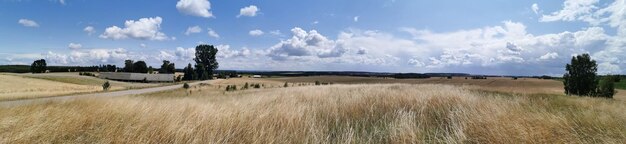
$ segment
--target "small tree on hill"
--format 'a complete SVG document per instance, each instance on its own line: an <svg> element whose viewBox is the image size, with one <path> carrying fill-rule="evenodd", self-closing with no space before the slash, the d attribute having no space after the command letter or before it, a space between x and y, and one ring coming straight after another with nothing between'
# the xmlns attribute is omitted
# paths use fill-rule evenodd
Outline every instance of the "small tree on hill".
<svg viewBox="0 0 626 144"><path fill-rule="evenodd" d="M104 91L108 91L110 87L110 85L109 81L106 81L102 86Z"/></svg>
<svg viewBox="0 0 626 144"><path fill-rule="evenodd" d="M597 66L596 61L590 58L589 54L584 54L572 57L571 63L566 65L566 71L568 72L563 75L564 81L563 80L565 92L568 95L591 96L595 96L595 92L597 88L598 82L596 71L597 71Z"/></svg>
<svg viewBox="0 0 626 144"><path fill-rule="evenodd" d="M197 79L196 73L195 73L194 69L190 63L189 63L187 67L185 67L184 72L184 77L181 79L185 80L190 81L188 80L193 80Z"/></svg>
<svg viewBox="0 0 626 144"><path fill-rule="evenodd" d="M30 69L32 73L45 73L47 69L47 64L45 60L43 59L39 59L41 60L35 60L31 65Z"/></svg>

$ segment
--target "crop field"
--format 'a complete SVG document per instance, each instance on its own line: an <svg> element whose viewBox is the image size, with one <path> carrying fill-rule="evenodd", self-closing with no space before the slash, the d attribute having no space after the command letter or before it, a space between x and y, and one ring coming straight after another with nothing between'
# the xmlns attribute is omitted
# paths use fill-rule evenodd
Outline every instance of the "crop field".
<svg viewBox="0 0 626 144"><path fill-rule="evenodd" d="M358 84L350 85L336 84L321 86L297 86L286 88L269 88L251 89L226 92L217 88L221 85L201 85L186 89L125 97L81 99L63 102L53 102L40 105L29 105L0 109L0 143L37 143L41 142L62 143L620 143L626 140L626 107L623 101L604 99L576 97L548 94L518 94L481 91L462 86L431 84Z"/></svg>
<svg viewBox="0 0 626 144"><path fill-rule="evenodd" d="M10 100L34 98L45 97L83 93L89 93L102 91L101 85L107 81L105 80L93 77L83 76L79 76L78 73L60 73L38 74L14 74L4 73L0 75L0 79L3 79L0 83L0 101L5 100ZM142 88L158 86L161 84L128 83L126 82L110 81L111 85L110 90L118 90Z"/></svg>

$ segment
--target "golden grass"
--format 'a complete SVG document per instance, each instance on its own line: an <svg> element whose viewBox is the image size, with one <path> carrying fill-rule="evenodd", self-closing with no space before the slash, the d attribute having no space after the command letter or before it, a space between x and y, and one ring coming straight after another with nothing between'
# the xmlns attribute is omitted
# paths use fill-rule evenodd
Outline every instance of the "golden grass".
<svg viewBox="0 0 626 144"><path fill-rule="evenodd" d="M90 86L73 84L51 81L39 79L20 77L21 76L4 75L0 74L0 100L9 100L41 97L67 94L89 92L101 91L103 87L95 86Z"/></svg>
<svg viewBox="0 0 626 144"><path fill-rule="evenodd" d="M345 85L315 86L246 90L226 93L215 89L215 86L195 87L189 97L183 89L174 91L129 97L119 97L111 99L82 99L64 102L53 102L40 105L30 105L0 109L0 143L623 143L626 139L626 110L623 102L606 99L571 97L555 95L527 95L487 92L457 86L424 84L420 85L398 84L371 84L367 85Z"/></svg>

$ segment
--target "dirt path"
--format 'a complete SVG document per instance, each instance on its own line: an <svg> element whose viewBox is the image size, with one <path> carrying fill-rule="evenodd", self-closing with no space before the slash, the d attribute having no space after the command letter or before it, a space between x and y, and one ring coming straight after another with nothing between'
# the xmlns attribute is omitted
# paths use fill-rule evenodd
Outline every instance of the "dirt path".
<svg viewBox="0 0 626 144"><path fill-rule="evenodd" d="M60 101L69 100L77 98L101 97L112 97L130 95L142 94L162 91L173 90L179 88L181 88L183 84L177 84L179 85L174 85L158 87L139 89L127 90L111 92L98 93L84 94L74 95L60 96L52 97L38 98L18 100L6 101L0 101L0 107L10 107L28 104L39 103L43 103L53 101ZM202 83L207 83L212 84L221 81L221 78L216 80L201 81L188 84L192 86Z"/></svg>

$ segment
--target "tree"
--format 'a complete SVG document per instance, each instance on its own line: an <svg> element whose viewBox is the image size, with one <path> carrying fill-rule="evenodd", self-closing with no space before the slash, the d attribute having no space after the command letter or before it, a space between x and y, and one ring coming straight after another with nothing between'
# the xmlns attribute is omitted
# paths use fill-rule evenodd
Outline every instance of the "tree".
<svg viewBox="0 0 626 144"><path fill-rule="evenodd" d="M185 67L184 71L184 75L183 80L193 80L197 79L196 73L195 73L194 69L190 63L189 63L187 67Z"/></svg>
<svg viewBox="0 0 626 144"><path fill-rule="evenodd" d="M149 74L153 74L154 72L154 70L152 66L149 66L148 68L148 72Z"/></svg>
<svg viewBox="0 0 626 144"><path fill-rule="evenodd" d="M102 86L104 91L108 91L110 87L110 85L109 81L106 81Z"/></svg>
<svg viewBox="0 0 626 144"><path fill-rule="evenodd" d="M246 82L242 89L248 89L249 88L249 84Z"/></svg>
<svg viewBox="0 0 626 144"><path fill-rule="evenodd" d="M184 83L183 86L184 89L189 89L190 87L191 86L187 83Z"/></svg>
<svg viewBox="0 0 626 144"><path fill-rule="evenodd" d="M213 71L219 67L219 64L216 59L216 55L218 51L219 50L212 45L208 45L202 44L196 47L195 57L194 60L196 63L196 68L199 68L198 65L202 66L205 72L211 75L213 74ZM202 79L203 74L199 74ZM212 78L212 75L211 77L208 78Z"/></svg>
<svg viewBox="0 0 626 144"><path fill-rule="evenodd" d="M600 82L597 92L597 96L602 97L609 98L613 98L613 96L616 92L614 88L614 83L616 76L605 76Z"/></svg>
<svg viewBox="0 0 626 144"><path fill-rule="evenodd" d="M563 75L564 81L563 80L565 92L568 95L591 96L596 96L595 92L598 84L597 73L596 75L597 67L596 61L590 58L589 54L584 54L572 57L571 63L566 65L566 71L568 72Z"/></svg>
<svg viewBox="0 0 626 144"><path fill-rule="evenodd" d="M43 59L39 59L41 60L35 60L31 65L30 69L32 73L45 73L47 69L47 64L45 60Z"/></svg>
<svg viewBox="0 0 626 144"><path fill-rule="evenodd" d="M134 65L134 61L132 60L125 60L124 65L125 65L123 69L125 73L126 72L134 72L133 65Z"/></svg>
<svg viewBox="0 0 626 144"><path fill-rule="evenodd" d="M159 73L167 74L171 73L175 73L175 65L174 63L170 63L170 61L164 60L163 59L163 63L160 68Z"/></svg>
<svg viewBox="0 0 626 144"><path fill-rule="evenodd" d="M134 63L132 67L133 68L133 72L140 73L146 73L148 72L148 68L146 63L143 61L138 61Z"/></svg>
<svg viewBox="0 0 626 144"><path fill-rule="evenodd" d="M288 87L288 83L286 82L285 82L283 87Z"/></svg>
<svg viewBox="0 0 626 144"><path fill-rule="evenodd" d="M195 65L196 69L195 67L197 78L197 80L205 80L212 79L212 74L211 76L207 70L204 65L200 64L197 64Z"/></svg>

